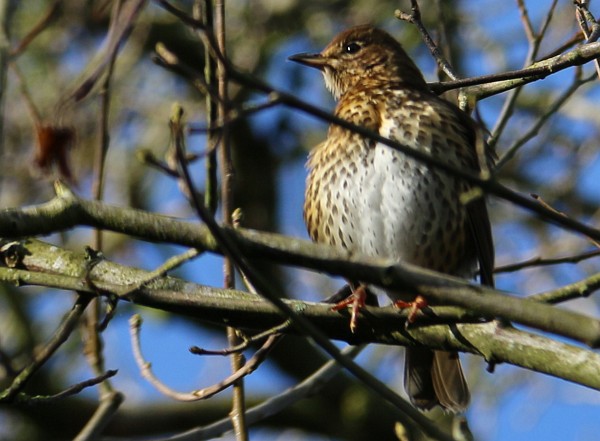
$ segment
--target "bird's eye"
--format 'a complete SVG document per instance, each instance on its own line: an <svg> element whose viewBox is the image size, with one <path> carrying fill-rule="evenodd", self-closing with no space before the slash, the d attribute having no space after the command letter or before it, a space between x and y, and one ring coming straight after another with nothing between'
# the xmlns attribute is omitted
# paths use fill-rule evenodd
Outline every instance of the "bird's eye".
<svg viewBox="0 0 600 441"><path fill-rule="evenodd" d="M349 42L351 43L346 44L344 48L345 52L349 54L353 54L358 52L361 48L361 46L359 43L353 42Z"/></svg>

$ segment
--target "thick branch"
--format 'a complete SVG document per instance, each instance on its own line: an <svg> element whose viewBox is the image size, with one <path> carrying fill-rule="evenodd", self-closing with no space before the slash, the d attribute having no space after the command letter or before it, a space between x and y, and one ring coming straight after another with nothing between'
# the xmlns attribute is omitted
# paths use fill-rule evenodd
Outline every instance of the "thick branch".
<svg viewBox="0 0 600 441"><path fill-rule="evenodd" d="M352 344L377 343L406 346L423 344L433 348L469 352L483 356L487 360L510 363L600 390L600 355L592 352L510 327L498 327L496 322L458 324L454 325L426 324L434 318L426 316L419 318L417 326L405 330L406 314L391 307L379 308L364 308L356 334L349 331L347 313L332 312L329 305L288 300L289 305L309 319L331 338L345 341ZM197 318L208 322L250 329L265 329L281 323L285 318L278 309L258 296L245 292L208 287L169 277L154 280L132 292L131 288L148 279L148 272L103 260L87 275L85 254L66 250L35 240L30 240L24 246L20 266L27 269L0 268L0 280L11 283L50 286L69 290L76 289L93 293L110 292L134 303ZM468 314L452 308L439 307L434 310L437 319L451 318L462 319L469 318ZM295 327L290 327L284 332L296 332Z"/></svg>
<svg viewBox="0 0 600 441"><path fill-rule="evenodd" d="M314 270L359 280L391 289L425 295L431 303L459 306L470 309L484 317L497 317L567 337L584 343L592 347L600 347L600 321L581 314L525 299L513 297L489 288L470 284L463 280L443 275L404 263L393 263L383 260L368 259L329 247L279 235L248 230L238 230L224 229L224 233L236 241L241 252L249 258L261 258L283 264L299 266ZM83 225L124 233L146 240L178 244L219 253L219 248L205 226L129 208L112 207L96 201L87 201L78 198L63 187L59 187L59 196L48 203L19 209L4 210L0 215L0 229L6 237L19 237L60 231Z"/></svg>

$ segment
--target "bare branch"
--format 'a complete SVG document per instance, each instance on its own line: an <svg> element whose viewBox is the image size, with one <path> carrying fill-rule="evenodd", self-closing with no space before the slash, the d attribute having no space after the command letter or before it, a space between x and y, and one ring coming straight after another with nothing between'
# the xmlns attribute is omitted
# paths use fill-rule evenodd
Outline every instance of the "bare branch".
<svg viewBox="0 0 600 441"><path fill-rule="evenodd" d="M110 391L104 396L94 414L74 439L74 441L92 441L98 438L104 429L113 418L124 399L124 397L120 392Z"/></svg>
<svg viewBox="0 0 600 441"><path fill-rule="evenodd" d="M535 40L535 33L525 4L523 0L517 0L517 4L521 15L521 19L526 36L530 43Z"/></svg>
<svg viewBox="0 0 600 441"><path fill-rule="evenodd" d="M290 406L301 399L311 396L319 392L323 387L327 385L332 378L342 370L341 366L332 359L311 375L298 384L256 406L247 409L246 414L246 419L249 425L255 423L273 415ZM172 436L170 441L194 441L214 438L222 435L233 428L232 423L230 418L225 418L206 426L192 429L181 434ZM361 352L364 347L351 346L341 351L347 356L353 358Z"/></svg>
<svg viewBox="0 0 600 441"><path fill-rule="evenodd" d="M279 334L289 328L292 323L288 320L281 324L273 327L250 337L244 336L242 342L235 346L219 350L209 350L195 346L190 347L190 352L197 355L215 355L226 356L235 353L240 353L248 348L253 344L266 339L275 334Z"/></svg>
<svg viewBox="0 0 600 441"><path fill-rule="evenodd" d="M417 0L411 0L411 5L412 13L408 14L396 9L394 13L395 17L401 20L406 21L415 25L419 31L432 55L445 74L453 80L458 80L458 78L449 62L444 58L421 20L421 15L419 6Z"/></svg>
<svg viewBox="0 0 600 441"><path fill-rule="evenodd" d="M75 384L58 393L48 396L27 396L23 394L15 396L14 402L27 404L28 405L48 404L55 401L70 397L79 393L83 390L89 387L95 386L116 375L118 371L116 370L109 370L101 375Z"/></svg>
<svg viewBox="0 0 600 441"><path fill-rule="evenodd" d="M33 361L15 378L10 386L0 393L0 402L9 402L13 400L18 393L22 391L31 378L50 358L70 336L77 325L92 297L86 294L82 294L78 296L72 309L66 316L52 337L46 344L34 357Z"/></svg>
<svg viewBox="0 0 600 441"><path fill-rule="evenodd" d="M261 258L287 265L296 265L334 275L341 275L388 288L424 295L433 302L441 304L460 306L473 310L485 317L500 317L580 341L592 347L600 346L600 321L571 311L558 310L546 305L532 306L529 301L515 297L484 287L472 285L462 280L422 269L408 264L363 258L328 246L287 238L279 235L243 230L219 229L219 234L235 244L238 253L246 258ZM87 225L124 233L147 240L169 242L215 252L222 252L221 243L216 241L207 227L127 208L111 207L99 202L80 200L70 193L58 197L49 203L14 211L11 221L3 222L0 215L0 230L9 234L21 226L46 228L51 221L55 223L54 232L78 225ZM276 302L288 318L298 316L278 298ZM569 219L555 213L561 219Z"/></svg>
<svg viewBox="0 0 600 441"><path fill-rule="evenodd" d="M600 256L600 250L595 250L571 256L552 258L548 258L534 257L521 262L499 266L494 269L494 273L502 273L518 271L526 268L561 264L568 263L577 263L581 261L595 257Z"/></svg>
<svg viewBox="0 0 600 441"><path fill-rule="evenodd" d="M45 14L31 29L21 40L17 46L13 48L10 52L11 59L14 60L24 52L32 41L40 34L49 27L51 23L55 20L59 12L60 2L59 0L55 0L49 7Z"/></svg>
<svg viewBox="0 0 600 441"><path fill-rule="evenodd" d="M548 121L573 95L581 86L593 80L596 76L590 76L586 78L581 78L581 71L577 69L573 81L569 87L558 96L555 100L538 118L538 119L532 127L510 146L506 150L502 157L497 162L495 169L497 171L504 167L509 160L514 157L517 151L530 140L534 138L538 134L540 130Z"/></svg>
<svg viewBox="0 0 600 441"><path fill-rule="evenodd" d="M468 87L468 93L474 96L479 100L520 86L543 78L568 68L585 64L596 59L600 56L600 43L594 42L579 46L567 52L537 62L523 69L452 81L430 84L431 89L438 93L461 87Z"/></svg>
<svg viewBox="0 0 600 441"><path fill-rule="evenodd" d="M255 371L258 367L266 358L269 352L280 339L280 335L271 335L262 346L247 363L234 372L228 377L215 385L205 388L186 393L177 392L173 390L160 381L154 374L151 369L151 363L145 361L141 351L140 336L139 337L142 320L140 316L136 314L130 320L131 339L134 356L143 377L147 380L161 393L173 399L180 401L192 402L207 399L213 396L227 388L232 386L243 377Z"/></svg>
<svg viewBox="0 0 600 441"><path fill-rule="evenodd" d="M600 379L595 373L600 367L600 355L540 336L505 327L497 328L496 322L482 323L477 315L447 307L436 307L420 312L415 324L406 329L407 311L399 311L392 307L366 307L359 317L359 326L354 334L348 328L348 312L332 312L331 305L308 303L295 300L285 302L329 336L352 344L377 343L396 345L409 345L422 344L435 349L463 351L474 353L496 362L506 362L596 388L600 388ZM167 277L155 281L121 298L137 304L198 318L211 323L253 329L263 329L280 325L283 319L281 311L255 295L238 291L207 287ZM32 240L27 246L27 255L21 265L31 267L32 271L0 268L0 281L39 284L69 289L82 286L91 292L95 292L80 274L85 264L83 256ZM128 285L147 278L147 272L123 266L104 260L98 264L98 271L92 275L95 285L100 286L103 292L129 292ZM600 276L596 275L559 291L542 294L527 300L516 299L522 307L533 314L540 310L544 313L548 307L538 301L555 302L587 295L600 288ZM514 340L510 346L495 342L495 336L507 331ZM569 359L554 358L553 352L573 354ZM284 327L279 330L288 333L302 332L297 327ZM586 369L582 371L578 361L583 356L587 361ZM580 316L579 327L588 327L587 318ZM533 363L529 357L530 349L540 356ZM38 271L63 271L64 275L49 274ZM64 268L57 268L56 261L65 262ZM479 297L486 298L490 293L479 293ZM508 301L510 297L502 296L499 300ZM550 319L561 320L562 315ZM75 270L76 277L68 275ZM509 308L516 308L510 301ZM461 321L466 323L449 325ZM569 311L556 310L565 313Z"/></svg>
<svg viewBox="0 0 600 441"><path fill-rule="evenodd" d="M554 0L547 13L546 17L539 33L536 33L533 29L526 6L522 0L517 0L521 15L522 20L529 43L529 49L524 64L524 68L534 62L538 54L540 46L548 26L553 15L557 0ZM511 90L505 100L502 108L487 143L493 151L510 118L513 115L517 100L522 90L522 86Z"/></svg>

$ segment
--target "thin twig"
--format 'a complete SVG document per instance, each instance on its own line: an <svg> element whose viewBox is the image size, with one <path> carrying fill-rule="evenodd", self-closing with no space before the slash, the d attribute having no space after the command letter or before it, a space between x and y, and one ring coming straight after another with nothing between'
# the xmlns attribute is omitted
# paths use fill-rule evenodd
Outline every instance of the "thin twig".
<svg viewBox="0 0 600 441"><path fill-rule="evenodd" d="M600 25L592 14L588 8L588 1L574 0L576 16L579 26L586 39L586 42L596 41L600 35ZM597 75L600 79L600 60L595 60L594 63ZM589 25L593 28L590 30Z"/></svg>
<svg viewBox="0 0 600 441"><path fill-rule="evenodd" d="M45 30L49 27L52 22L57 18L61 1L59 0L55 0L50 6L45 14L30 30L10 52L11 59L14 60L24 52L32 41Z"/></svg>
<svg viewBox="0 0 600 441"><path fill-rule="evenodd" d="M287 321L286 322L249 337L245 337L242 342L236 346L218 350L209 350L195 346L193 346L189 349L192 354L199 355L210 355L227 356L236 353L240 353L248 348L253 344L265 339L272 335L281 333L291 326L291 322Z"/></svg>
<svg viewBox="0 0 600 441"><path fill-rule="evenodd" d="M93 296L87 295L78 295L75 303L73 307L63 320L49 341L44 346L34 357L33 361L14 379L9 387L0 393L0 402L10 402L26 385L34 374L41 368L69 337L78 325L81 317Z"/></svg>
<svg viewBox="0 0 600 441"><path fill-rule="evenodd" d="M118 370L109 370L101 375L78 383L71 386L58 393L48 396L37 396L27 397L17 396L16 402L23 403L29 405L48 404L78 394L85 389L96 385L114 376L118 373Z"/></svg>
<svg viewBox="0 0 600 441"><path fill-rule="evenodd" d="M192 85L202 94L214 102L218 102L220 98L218 96L217 91L210 87L205 78L199 77L198 75L198 71L188 66L179 60L179 58L171 51L167 47L164 43L158 42L155 47L155 53L152 57L152 60L158 65L168 69L182 76L190 81Z"/></svg>
<svg viewBox="0 0 600 441"><path fill-rule="evenodd" d="M74 441L93 441L97 440L99 436L107 425L111 422L121 404L124 400L123 393L112 391L105 395L101 401L99 406L90 419L74 439Z"/></svg>
<svg viewBox="0 0 600 441"><path fill-rule="evenodd" d="M451 80L458 80L458 78L449 62L444 57L428 32L421 19L421 15L419 6L417 0L411 0L411 14L405 13L400 10L396 10L394 13L396 17L401 20L406 21L415 25L421 34L424 41L437 63Z"/></svg>
<svg viewBox="0 0 600 441"><path fill-rule="evenodd" d="M8 77L8 71L10 64L10 29L13 24L12 16L15 9L14 4L9 1L2 1L0 4L0 108L2 112L0 116L0 140L4 140L0 144L0 156L4 156L6 146L4 125L6 117L6 104L5 106ZM0 177L0 190L4 189L3 182L7 177Z"/></svg>
<svg viewBox="0 0 600 441"><path fill-rule="evenodd" d="M232 226L234 170L231 155L231 138L228 126L224 126L220 131L218 155L221 181L221 215L226 226ZM229 415L233 423L233 429L237 441L247 441L249 438L246 420L246 403L243 377L233 385L233 394L231 410ZM217 59L216 68L217 89L220 100L217 104L217 120L210 122L221 124L225 121L229 112L229 79L226 68L221 60ZM215 0L214 4L215 22L214 31L218 52L226 58L227 54L225 31L225 0ZM225 261L223 265L223 287L227 289L235 289L235 273L234 262L230 256L225 256ZM243 369L246 362L242 353L235 352L230 355L231 369L234 373ZM242 343L235 328L228 326L227 331L227 340L231 347Z"/></svg>
<svg viewBox="0 0 600 441"><path fill-rule="evenodd" d="M498 171L505 166L508 162L518 151L525 144L536 136L544 125L573 95L581 86L595 79L596 75L591 75L586 78L581 78L581 69L577 66L574 80L569 87L561 93L550 106L548 106L529 130L522 135L510 146L506 150L495 166L495 171Z"/></svg>
<svg viewBox="0 0 600 441"><path fill-rule="evenodd" d="M223 97L220 93L218 86L217 75L217 64L216 59L212 56L209 48L204 45L204 77L200 83L204 83L207 93L205 93L206 121L208 130L205 149L207 153L205 161L205 188L204 201L205 205L212 213L216 212L218 203L217 154L217 148L221 142L221 131L215 131L216 126L219 124L218 117L218 106L222 103ZM200 41L206 42L205 32L214 28L214 9L212 0L195 0L193 10L193 19L203 22L203 27L195 29Z"/></svg>
<svg viewBox="0 0 600 441"><path fill-rule="evenodd" d="M109 114L111 98L111 82L117 55L117 51L113 51L107 61L106 72L101 89L99 93L100 103L98 122L99 132L98 141L96 145L93 169L92 197L100 202L103 198L105 171L105 162L110 142L109 127ZM86 334L83 351L93 371L97 376L106 370L103 351L104 344L100 332L100 315L101 301L100 297L93 297L86 318L85 328ZM103 231L99 229L93 229L93 249L101 252L103 245ZM110 382L106 381L100 385L101 402L114 391ZM124 3L120 0L114 3L111 15L111 22L116 22ZM102 326L105 328L110 318L114 316L115 304L110 308L113 312L106 315Z"/></svg>
<svg viewBox="0 0 600 441"><path fill-rule="evenodd" d="M536 257L520 262L499 266L494 269L495 274L513 272L528 268L564 264L568 263L573 264L595 257L600 256L600 249L576 255L556 258L546 258Z"/></svg>
<svg viewBox="0 0 600 441"><path fill-rule="evenodd" d="M533 63L537 56L540 46L550 22L553 16L557 0L553 0L553 2L549 8L543 23L539 32L534 31L525 5L523 0L517 0L521 16L524 29L528 39L529 45L528 53L523 64L525 68ZM487 142L488 145L493 151L500 137L513 114L517 99L522 89L523 84L521 87L517 87L511 90L505 101Z"/></svg>
<svg viewBox="0 0 600 441"><path fill-rule="evenodd" d="M16 77L18 81L21 94L25 100L25 103L32 122L34 127L38 127L43 124L43 120L41 114L34 101L26 81L25 77L19 67L17 63L13 61L10 66Z"/></svg>
<svg viewBox="0 0 600 441"><path fill-rule="evenodd" d="M185 181L181 172L178 158L181 156L187 161L190 156L188 154L185 139L185 133L184 110L177 102L172 107L171 115L169 120L170 138L169 144L165 156L165 160L169 169L175 171L175 176L177 179L177 184L180 191L188 200L192 200L191 191L186 185ZM185 162L187 167L188 162Z"/></svg>
<svg viewBox="0 0 600 441"><path fill-rule="evenodd" d="M595 274L583 280L548 291L541 293L529 296L528 299L550 304L555 304L569 300L587 297L596 291L600 288L600 274Z"/></svg>
<svg viewBox="0 0 600 441"><path fill-rule="evenodd" d="M147 149L140 149L136 151L136 154L141 163L151 166L161 171L167 175L171 177L178 178L179 174L176 169L172 169L170 165L166 161L162 161L156 158L151 150ZM206 151L198 153L188 152L186 156L186 160L188 163L192 163L206 156L209 152Z"/></svg>
<svg viewBox="0 0 600 441"><path fill-rule="evenodd" d="M594 60L600 55L600 46L598 42L584 44L564 53L538 61L523 69L516 70L450 81L434 83L428 83L429 87L436 93L442 93L448 90L464 87L469 87L469 93L473 94L476 98L481 99L513 89L527 83L541 79L570 67L581 65Z"/></svg>
<svg viewBox="0 0 600 441"><path fill-rule="evenodd" d="M330 360L320 368L301 382L279 394L272 397L262 403L250 408L246 411L246 419L248 424L252 424L263 420L278 413L304 398L312 396L322 390L330 381L335 375L339 374L343 367L334 360ZM169 441L193 441L213 439L221 436L233 428L231 419L226 417L209 425L192 429L180 434L174 435L168 438ZM349 358L354 358L363 350L365 346L349 346L342 350L342 353Z"/></svg>
<svg viewBox="0 0 600 441"><path fill-rule="evenodd" d="M524 0L517 0L517 3L520 14L521 20L527 39L530 43L531 46L537 38L537 37L530 19Z"/></svg>
<svg viewBox="0 0 600 441"><path fill-rule="evenodd" d="M110 25L102 46L102 50L87 67L86 71L76 83L71 92L68 93L59 101L58 108L62 108L70 106L82 100L89 95L92 90L97 86L98 82L103 76L110 61L121 48L124 42L128 37L137 19L146 5L147 0L130 0L123 3L116 16L111 17Z"/></svg>
<svg viewBox="0 0 600 441"><path fill-rule="evenodd" d="M553 207L548 203L539 195L535 194L531 194L532 198L534 199L544 207L549 210L554 212L559 215L564 216L562 217L568 218L569 216L563 212L562 212L558 210ZM589 238L589 239L593 245L594 245L598 248L600 248L600 241L595 240L591 238Z"/></svg>
<svg viewBox="0 0 600 441"><path fill-rule="evenodd" d="M209 126L205 127L189 127L189 134L203 134L221 130L242 119L244 119L254 114L277 105L281 104L278 98L277 94L272 94L267 99L267 100L261 103L251 104L244 104L235 109L231 109L228 113L226 120L212 127Z"/></svg>
<svg viewBox="0 0 600 441"><path fill-rule="evenodd" d="M578 31L573 35L566 41L561 45L553 49L548 53L540 57L537 61L540 61L555 57L561 54L570 50L575 46L583 42L585 38L582 32Z"/></svg>
<svg viewBox="0 0 600 441"><path fill-rule="evenodd" d="M228 377L216 384L202 389L184 393L175 391L167 386L158 379L152 371L150 362L145 361L141 351L140 332L142 321L141 317L136 314L130 320L130 333L134 357L142 375L148 381L160 392L166 396L179 401L192 402L207 399L233 385L242 378L254 372L266 358L268 354L281 337L281 334L271 335L261 347L255 353L242 368L234 372Z"/></svg>
<svg viewBox="0 0 600 441"><path fill-rule="evenodd" d="M199 19L191 17L190 15L183 11L172 5L166 0L155 0L155 3L159 4L163 8L178 18L184 23L196 29L202 30L206 30L206 23Z"/></svg>

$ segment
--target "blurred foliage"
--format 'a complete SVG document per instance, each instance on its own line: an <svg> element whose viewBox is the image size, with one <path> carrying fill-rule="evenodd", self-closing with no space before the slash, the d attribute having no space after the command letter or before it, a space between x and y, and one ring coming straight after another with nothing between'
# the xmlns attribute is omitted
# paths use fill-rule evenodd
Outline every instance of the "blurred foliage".
<svg viewBox="0 0 600 441"><path fill-rule="evenodd" d="M21 74L5 63L6 81L2 84L3 126L0 141L0 207L16 207L45 201L53 196L51 182L58 173L35 166L36 134L34 121L22 87L26 87L43 123L73 128L77 134L68 154L79 194L91 198L94 152L99 141L99 92L70 107L59 105L89 68L88 63L101 48L109 23L111 1L59 1L56 17L12 62ZM163 43L185 64L202 76L204 51L197 34L154 2L148 3L117 59L111 91L110 140L105 177L107 202L187 217L194 216L185 199L178 195L176 182L137 160L136 151L147 150L162 158L169 142L168 120L173 102L178 101L186 110L191 127L206 127L204 96L185 79L152 63L155 44ZM320 50L336 32L351 25L371 22L387 29L397 37L422 68L429 81L438 81L438 70L415 27L394 18L394 9L411 10L409 1L374 1L257 0L226 2L227 54L238 67L322 107L333 108L318 75L284 61L294 52ZM498 179L520 192L539 194L548 203L572 217L597 225L600 196L597 183L600 178L598 88L597 81L583 85L502 168ZM304 178L300 171L308 150L325 136L326 125L289 109L277 108L235 122L231 129L236 172L234 198L244 214L244 227L303 235L299 207L290 208L290 192L300 202ZM422 1L423 20L461 78L521 68L529 48L516 3L499 0L470 1ZM346 439L392 439L393 420L389 411L344 377L336 379L324 392L264 422L265 427L290 428ZM10 362L0 374L0 385L5 386L9 366L16 370L23 366L70 306L64 295L55 296L50 307L46 291L0 286L0 351ZM583 252L593 247L586 239L554 227L505 202L491 199L491 216L497 241L497 261L500 266L536 256L559 257ZM75 435L94 409L94 397L90 394L46 408L13 407L0 415L1 439L65 439ZM147 434L140 420L149 415L167 415L152 426L156 433L173 432L208 422L227 413L227 405L217 400L188 408L158 400L159 410L141 404L127 409L109 429L109 433L126 436ZM496 148L500 157L532 127L573 79L572 69L525 86ZM596 259L577 264L543 267L499 276L498 287L520 293L533 293L578 280L598 270ZM9 49L14 49L54 4L50 0L0 1L7 12L3 25L9 33ZM148 246L119 235L106 234L104 253L131 266L152 267L174 252L172 247ZM324 358L302 339L289 338L276 349L273 360L289 379L300 379L319 366ZM78 344L73 342L28 385L31 393L55 393L85 374L60 370L74 362L83 373ZM335 289L326 278L264 266L283 294L302 298L326 296ZM541 46L539 59L569 41L578 31L572 2L559 2ZM471 376L479 395L493 397L529 377L519 372L500 385L481 379L479 360ZM507 94L480 102L475 115L485 127L492 131ZM74 231L50 238L58 243L80 248L90 240L88 231ZM551 1L527 2L534 29L539 30ZM261 101L257 92L232 85L230 94L236 103ZM396 351L392 360L386 360L373 370L398 384ZM213 262L207 271L200 260L178 274L193 279L221 267ZM191 134L188 140L189 149L197 154L206 151L205 136ZM199 189L203 188L204 172L201 160L192 166ZM575 308L597 309L594 299L573 302ZM192 1L179 1L176 6L189 12ZM593 66L584 66L584 77L593 73ZM370 355L382 358L379 348ZM156 313L157 320L170 319ZM218 284L219 276L209 279Z"/></svg>

